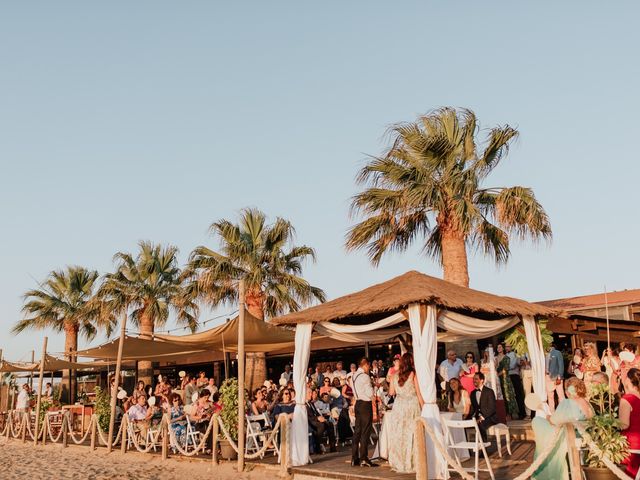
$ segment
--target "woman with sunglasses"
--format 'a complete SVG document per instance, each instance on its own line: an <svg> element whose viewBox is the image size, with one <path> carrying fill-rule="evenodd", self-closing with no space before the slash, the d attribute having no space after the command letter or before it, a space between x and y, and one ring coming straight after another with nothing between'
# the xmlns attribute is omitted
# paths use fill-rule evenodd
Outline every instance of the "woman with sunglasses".
<svg viewBox="0 0 640 480"><path fill-rule="evenodd" d="M288 415L290 420L292 418L295 407L295 404L293 392L287 388L284 388L281 392L279 397L278 402L275 406L272 412L272 424L275 425L280 414L284 413Z"/></svg>
<svg viewBox="0 0 640 480"><path fill-rule="evenodd" d="M320 388L320 389L319 393L321 397L323 393L329 393L333 387L332 386L332 379L330 378L324 377L323 380L323 384Z"/></svg>
<svg viewBox="0 0 640 480"><path fill-rule="evenodd" d="M183 404L180 394L173 393L170 397L170 401L171 403L169 408L170 420L170 427L173 434L171 440L171 446L175 454L176 448L172 441L175 437L175 441L181 445L185 445L186 423L186 416L183 408Z"/></svg>
<svg viewBox="0 0 640 480"><path fill-rule="evenodd" d="M465 356L465 362L462 367L460 374L460 381L464 389L469 393L473 392L475 388L473 381L474 375L479 371L479 367L475 360L473 352L468 351Z"/></svg>

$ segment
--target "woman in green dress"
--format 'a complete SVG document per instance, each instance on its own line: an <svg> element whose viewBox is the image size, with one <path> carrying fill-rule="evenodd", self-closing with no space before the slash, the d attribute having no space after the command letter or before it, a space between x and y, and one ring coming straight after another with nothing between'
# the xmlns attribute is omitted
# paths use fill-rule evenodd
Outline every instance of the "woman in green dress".
<svg viewBox="0 0 640 480"><path fill-rule="evenodd" d="M498 344L496 348L497 349L496 364L496 370L499 378L506 410L508 415L512 418L517 418L519 411L515 395L515 391L509 375L510 359L506 356L505 351L504 344Z"/></svg>
<svg viewBox="0 0 640 480"><path fill-rule="evenodd" d="M549 416L536 415L531 424L535 437L535 445L534 460L548 448L548 443L552 437L556 428L560 427L567 423L574 423L588 419L595 414L586 397L587 393L585 383L574 376L565 381L565 390L567 398L561 401L553 414ZM558 439L550 454L532 476L533 480L569 480L569 471L566 458L567 454L567 447L564 428L560 434Z"/></svg>

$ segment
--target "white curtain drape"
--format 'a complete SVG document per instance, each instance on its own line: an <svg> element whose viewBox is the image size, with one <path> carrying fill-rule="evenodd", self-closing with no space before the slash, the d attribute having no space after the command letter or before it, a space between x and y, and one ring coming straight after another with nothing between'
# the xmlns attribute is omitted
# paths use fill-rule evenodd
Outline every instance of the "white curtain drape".
<svg viewBox="0 0 640 480"><path fill-rule="evenodd" d="M295 348L293 364L293 378L295 393L295 401L296 403L291 426L291 466L307 465L310 461L309 452L308 427L308 421L306 405L306 375L309 361L311 336L313 328L313 323L301 323L296 326L295 341Z"/></svg>
<svg viewBox="0 0 640 480"><path fill-rule="evenodd" d="M430 304L426 308L426 320L422 326L419 304L411 304L408 309L409 319L413 340L413 352L415 367L421 394L425 402L421 414L428 422L439 437L435 440L427 435L426 442L428 465L428 478L446 478L446 462L436 448L433 441L437 441L444 445L444 440L441 434L442 430L440 419L440 414L437 404L437 398L435 376L435 370L437 358L437 316L436 307Z"/></svg>
<svg viewBox="0 0 640 480"><path fill-rule="evenodd" d="M324 324L316 324L315 331L320 334L339 341L351 343L376 342L381 342L392 339L400 335L409 331L409 328L391 328L368 332L356 333L346 333L336 332L326 328Z"/></svg>
<svg viewBox="0 0 640 480"><path fill-rule="evenodd" d="M545 354L543 347L542 339L538 324L533 316L523 316L523 322L531 365L533 381L533 390L544 403L547 398L545 377L546 373Z"/></svg>
<svg viewBox="0 0 640 480"><path fill-rule="evenodd" d="M438 313L438 327L446 330L446 334L438 336L440 341L454 341L459 339L472 337L478 339L491 337L499 334L511 328L520 322L520 318L516 316L509 317L498 320L482 320L447 310L443 310Z"/></svg>
<svg viewBox="0 0 640 480"><path fill-rule="evenodd" d="M368 332L385 328L398 324L406 320L406 317L401 311L383 319L372 323L370 323L359 325L354 325L342 324L331 322L318 323L316 326L316 331L320 331L319 328L323 328L325 332L338 333L347 333L354 334Z"/></svg>

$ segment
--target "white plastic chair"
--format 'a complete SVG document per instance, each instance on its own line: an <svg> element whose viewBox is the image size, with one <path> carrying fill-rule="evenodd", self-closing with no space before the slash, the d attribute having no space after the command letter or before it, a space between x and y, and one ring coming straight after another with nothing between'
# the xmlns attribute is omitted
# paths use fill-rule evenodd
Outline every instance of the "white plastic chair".
<svg viewBox="0 0 640 480"><path fill-rule="evenodd" d="M188 415L186 415L187 426L186 430L185 441L185 450L188 451L190 443L192 445L194 450L195 450L201 441L202 434L194 428L190 420Z"/></svg>
<svg viewBox="0 0 640 480"><path fill-rule="evenodd" d="M154 452L155 452L158 445L158 443L161 431L160 425L158 425L153 428L149 427L147 431L147 435L146 439L147 445L151 444Z"/></svg>
<svg viewBox="0 0 640 480"><path fill-rule="evenodd" d="M460 467L461 463L456 450L472 450L475 456L474 469L462 467L465 471L474 472L474 478L477 480L480 471L485 471L489 472L491 479L495 480L494 474L490 464L489 457L486 451L486 447L491 446L490 442L483 442L477 423L475 419L465 420L453 420L442 417L443 430L444 430L446 446L453 451L454 456ZM451 429L466 429L472 427L475 431L475 437L474 441L468 441L456 442L451 433ZM481 450L487 467L487 469L479 469L479 456ZM453 469L448 468L447 473Z"/></svg>
<svg viewBox="0 0 640 480"><path fill-rule="evenodd" d="M510 434L508 426L502 423L497 424L492 426L487 429L487 434L490 435L495 436L498 453L499 457L502 458L502 453L501 449L502 445L501 438L504 434L506 441L506 448L509 455L512 455L511 447Z"/></svg>

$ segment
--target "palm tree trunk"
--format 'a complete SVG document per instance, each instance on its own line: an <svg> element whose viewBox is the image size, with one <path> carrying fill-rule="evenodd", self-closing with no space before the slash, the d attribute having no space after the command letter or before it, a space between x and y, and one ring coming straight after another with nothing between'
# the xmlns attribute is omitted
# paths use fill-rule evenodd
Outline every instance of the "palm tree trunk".
<svg viewBox="0 0 640 480"><path fill-rule="evenodd" d="M246 352L245 375L245 386L251 391L264 384L267 377L266 362L266 357L264 352ZM264 321L264 293L260 291L248 291L245 296L245 300L247 311L254 317Z"/></svg>
<svg viewBox="0 0 640 480"><path fill-rule="evenodd" d="M76 357L75 352L77 352L78 334L79 329L77 324L73 323L65 323L64 327L65 335L65 357L67 361L74 362L76 361ZM71 404L75 402L76 398L77 385L76 384L76 373L74 369L63 371L63 384L66 383L68 390L68 396L67 400Z"/></svg>
<svg viewBox="0 0 640 480"><path fill-rule="evenodd" d="M442 249L442 262L443 266L444 280L461 286L468 287L469 283L468 265L465 238L465 235L456 230L441 227L442 235L441 241Z"/></svg>
<svg viewBox="0 0 640 480"><path fill-rule="evenodd" d="M153 368L153 363L150 361L138 361L137 363L138 373L137 371L138 376L137 381L143 381L147 385L152 386ZM140 319L140 338L151 338L154 331L154 319L145 313L143 313Z"/></svg>

